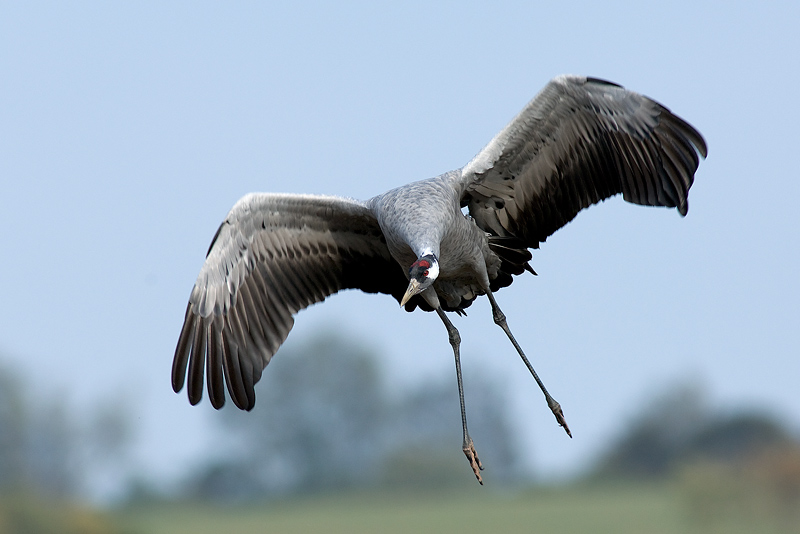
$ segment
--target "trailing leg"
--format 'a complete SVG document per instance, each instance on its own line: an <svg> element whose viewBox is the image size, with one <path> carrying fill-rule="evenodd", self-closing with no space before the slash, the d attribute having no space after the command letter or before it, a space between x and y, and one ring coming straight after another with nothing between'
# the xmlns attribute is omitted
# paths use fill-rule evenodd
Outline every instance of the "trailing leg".
<svg viewBox="0 0 800 534"><path fill-rule="evenodd" d="M463 388L462 376L460 358L460 334L441 308L436 308L437 313L443 322L448 332L449 340L454 352L460 405L462 422L463 438L462 450L467 458L477 479L481 485L483 484L480 472L483 468L475 449L473 441L468 433Z"/></svg>
<svg viewBox="0 0 800 534"><path fill-rule="evenodd" d="M560 405L549 393L531 364L525 355L522 349L515 339L507 324L506 318L504 314L500 309L491 291L487 291L487 297L489 298L492 308L494 322L502 328L522 359L542 391L549 407L554 415L559 425L563 427L569 436L573 437L564 417L563 411Z"/></svg>

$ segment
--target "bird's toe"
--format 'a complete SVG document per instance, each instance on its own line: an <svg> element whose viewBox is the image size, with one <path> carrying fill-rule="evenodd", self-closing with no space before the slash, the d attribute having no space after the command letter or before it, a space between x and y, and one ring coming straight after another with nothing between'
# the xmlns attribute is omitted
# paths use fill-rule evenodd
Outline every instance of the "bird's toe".
<svg viewBox="0 0 800 534"><path fill-rule="evenodd" d="M556 400L549 396L548 400L548 404L556 419L559 425L564 428L569 437L572 438L571 432L568 426L562 409L560 405Z"/></svg>
<svg viewBox="0 0 800 534"><path fill-rule="evenodd" d="M462 449L469 462L472 469L479 483L483 485L482 477L480 473L483 468L482 464L478 456L472 440L470 437L464 444Z"/></svg>

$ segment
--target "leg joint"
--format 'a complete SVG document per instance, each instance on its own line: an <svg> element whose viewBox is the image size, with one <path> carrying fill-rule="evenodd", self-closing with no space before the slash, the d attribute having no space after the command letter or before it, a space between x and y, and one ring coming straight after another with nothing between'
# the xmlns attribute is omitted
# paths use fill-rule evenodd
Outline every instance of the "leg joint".
<svg viewBox="0 0 800 534"><path fill-rule="evenodd" d="M493 318L495 323L499 325L505 324L506 322L506 317L503 312L498 308L500 307L495 307L493 311Z"/></svg>
<svg viewBox="0 0 800 534"><path fill-rule="evenodd" d="M448 335L450 344L456 346L460 345L461 341L461 337L460 334L457 329L453 328L454 329L449 330Z"/></svg>

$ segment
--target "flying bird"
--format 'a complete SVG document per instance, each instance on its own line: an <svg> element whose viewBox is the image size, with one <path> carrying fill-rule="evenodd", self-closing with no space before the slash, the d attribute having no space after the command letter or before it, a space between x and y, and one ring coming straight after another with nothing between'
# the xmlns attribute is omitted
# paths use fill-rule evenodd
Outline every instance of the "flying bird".
<svg viewBox="0 0 800 534"><path fill-rule="evenodd" d="M237 202L217 230L190 296L173 363L172 388L179 393L187 379L190 404L201 401L205 381L212 406L218 409L225 403L225 388L238 409L251 410L255 403L255 383L292 328L295 313L339 291L350 288L393 296L406 310L435 311L446 327L455 360L463 433L462 448L479 482L483 468L468 432L460 360L460 336L446 312L461 314L481 294L490 300L494 322L502 328L538 384L557 421L571 437L561 406L548 392L513 335L493 294L527 271L536 274L530 266L531 252L584 208L621 192L626 201L642 205L673 207L683 216L688 210L687 196L701 157L708 155L705 141L696 129L655 101L610 82L591 77L559 76L549 82L537 96L464 167L429 179L410 183L364 201L332 196L261 193L250 193Z"/></svg>

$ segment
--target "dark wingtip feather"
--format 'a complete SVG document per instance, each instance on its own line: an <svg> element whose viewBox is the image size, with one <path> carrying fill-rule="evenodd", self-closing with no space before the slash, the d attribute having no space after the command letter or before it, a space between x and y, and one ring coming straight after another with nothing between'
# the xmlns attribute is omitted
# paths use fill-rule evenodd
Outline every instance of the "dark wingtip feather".
<svg viewBox="0 0 800 534"><path fill-rule="evenodd" d="M694 174L699 166L699 160L696 154L700 154L701 158L706 158L708 154L707 144L700 132L687 122L665 108L666 117L665 126L672 131L672 139L666 139L671 143L675 143L671 148L673 154L679 157L686 173L687 184L680 203L677 208L681 216L686 216L688 212L688 199L686 194L694 181ZM685 148L682 150L678 143L684 144ZM690 156L691 162L687 160Z"/></svg>
<svg viewBox="0 0 800 534"><path fill-rule="evenodd" d="M600 84L623 88L623 86L614 82L600 78L588 76L586 78L587 82Z"/></svg>
<svg viewBox="0 0 800 534"><path fill-rule="evenodd" d="M245 409L248 411L252 410L255 404L255 392L254 387L255 385L253 369L253 363L247 355L240 352L240 366L244 383L246 398Z"/></svg>
<svg viewBox="0 0 800 534"><path fill-rule="evenodd" d="M234 341L223 334L223 366L224 374L230 396L237 408L244 410L248 409L245 400L247 399L239 365L239 347ZM238 319L234 314L233 318Z"/></svg>
<svg viewBox="0 0 800 534"><path fill-rule="evenodd" d="M203 378L207 342L204 330L204 322L200 317L195 322L194 335L194 342L192 346L189 361L188 386L187 390L190 403L194 405L198 404L202 399L203 393Z"/></svg>
<svg viewBox="0 0 800 534"><path fill-rule="evenodd" d="M670 112L668 109L664 108L666 111L668 119L672 126L674 128L681 132L691 143L697 151L703 158L707 158L708 150L706 142L702 134L690 124L678 116Z"/></svg>
<svg viewBox="0 0 800 534"><path fill-rule="evenodd" d="M179 338L174 356L171 376L173 389L175 393L180 392L184 385L189 354L194 335L194 321L195 317L191 312L191 303L187 307L184 323Z"/></svg>
<svg viewBox="0 0 800 534"><path fill-rule="evenodd" d="M223 355L222 340L220 329L221 318L218 318L212 326L210 343L208 348L206 373L207 377L207 387L211 403L214 408L219 410L225 405L224 380L222 374L222 359Z"/></svg>
<svg viewBox="0 0 800 534"><path fill-rule="evenodd" d="M224 223L221 223L214 235L207 251L206 258L209 255L220 234L223 227L226 223L227 222L222 222Z"/></svg>

